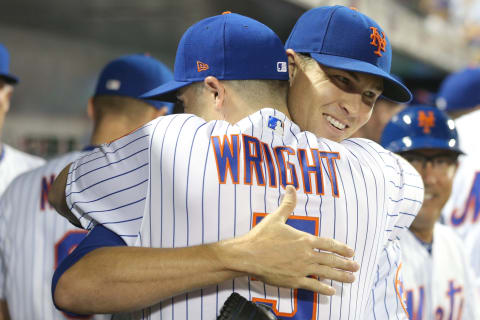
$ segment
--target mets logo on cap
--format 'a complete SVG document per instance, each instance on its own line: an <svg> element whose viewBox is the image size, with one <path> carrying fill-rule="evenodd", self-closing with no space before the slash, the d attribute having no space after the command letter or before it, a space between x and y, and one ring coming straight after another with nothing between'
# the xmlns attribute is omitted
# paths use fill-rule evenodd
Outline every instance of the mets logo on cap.
<svg viewBox="0 0 480 320"><path fill-rule="evenodd" d="M418 126L423 128L423 133L428 134L432 133L431 132L431 128L435 126L435 117L433 111L426 111L420 110L418 113Z"/></svg>
<svg viewBox="0 0 480 320"><path fill-rule="evenodd" d="M370 36L371 42L369 43L377 48L373 53L379 56L383 56L382 55L381 51L385 52L387 41L386 43L385 35L383 31L382 30L380 35L377 28L375 27L370 27L371 31L371 35Z"/></svg>

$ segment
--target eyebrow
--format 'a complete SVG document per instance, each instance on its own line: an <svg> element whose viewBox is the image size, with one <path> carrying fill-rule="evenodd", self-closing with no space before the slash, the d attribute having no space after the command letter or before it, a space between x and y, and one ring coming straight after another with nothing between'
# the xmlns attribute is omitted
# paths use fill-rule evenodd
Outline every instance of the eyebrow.
<svg viewBox="0 0 480 320"><path fill-rule="evenodd" d="M342 70L347 73L351 76L357 81L359 81L359 79L355 72L354 72L347 70ZM383 92L384 88L383 84L382 86L378 86L373 89L375 89L381 92ZM382 85L383 83L383 78L382 80Z"/></svg>

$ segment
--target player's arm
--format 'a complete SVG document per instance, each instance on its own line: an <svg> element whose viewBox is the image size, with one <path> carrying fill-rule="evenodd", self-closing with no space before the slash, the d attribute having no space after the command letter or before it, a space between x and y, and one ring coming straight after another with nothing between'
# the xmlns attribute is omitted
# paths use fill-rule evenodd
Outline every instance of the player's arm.
<svg viewBox="0 0 480 320"><path fill-rule="evenodd" d="M357 263L344 258L353 256L353 250L335 240L320 238L297 230L284 223L296 205L296 194L293 187L288 187L286 195L280 207L244 236L211 244L192 247L168 249L129 247L122 246L122 239L114 234L105 241L92 241L97 237L104 237L103 233L112 232L98 225L70 256L65 259L55 273L52 286L55 304L59 307L79 314L100 313L114 313L141 309L178 294L246 275L251 275L271 285L293 288L302 288L328 295L334 294L334 289L309 275L345 282L351 282L355 279L351 271L357 271L359 267ZM98 248L89 252L75 262L74 256L83 254L84 247ZM98 247L98 242L111 247Z"/></svg>
<svg viewBox="0 0 480 320"><path fill-rule="evenodd" d="M8 306L6 301L4 300L0 300L0 320L9 320L10 318L8 310Z"/></svg>
<svg viewBox="0 0 480 320"><path fill-rule="evenodd" d="M82 228L81 224L75 216L70 210L66 202L66 196L65 192L67 181L68 173L70 169L71 163L62 170L56 178L49 191L48 196L48 200L58 213L59 213L64 217L68 219L70 223L71 223L77 227Z"/></svg>

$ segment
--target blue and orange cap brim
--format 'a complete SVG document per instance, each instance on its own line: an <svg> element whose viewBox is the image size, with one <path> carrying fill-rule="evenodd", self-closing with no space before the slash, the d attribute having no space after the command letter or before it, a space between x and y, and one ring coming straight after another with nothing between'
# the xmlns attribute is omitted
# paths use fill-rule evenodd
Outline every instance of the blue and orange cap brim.
<svg viewBox="0 0 480 320"><path fill-rule="evenodd" d="M412 144L408 147L403 143L401 139L393 141L387 146L385 148L395 153L399 153L408 151L412 151L420 149L439 149L456 152L460 154L465 154L459 147L458 139L456 140L456 144L453 148L448 145L448 142L443 139L438 139L425 137L423 138L414 138L411 140Z"/></svg>
<svg viewBox="0 0 480 320"><path fill-rule="evenodd" d="M176 91L181 88L191 84L194 82L188 81L189 82L178 81L172 80L141 95L140 98L145 99L159 100L163 101L174 102L176 101Z"/></svg>
<svg viewBox="0 0 480 320"><path fill-rule="evenodd" d="M328 67L357 72L365 73L381 77L384 81L384 89L382 95L384 97L395 102L405 103L409 103L413 97L409 89L389 74L381 69L367 62L361 61L355 59L311 52L310 55L319 63Z"/></svg>

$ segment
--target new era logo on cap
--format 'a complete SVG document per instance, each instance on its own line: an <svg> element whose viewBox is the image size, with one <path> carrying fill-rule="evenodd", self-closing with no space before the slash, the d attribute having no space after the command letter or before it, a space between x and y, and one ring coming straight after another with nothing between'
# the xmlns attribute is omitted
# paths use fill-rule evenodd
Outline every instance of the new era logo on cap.
<svg viewBox="0 0 480 320"><path fill-rule="evenodd" d="M208 64L204 63L200 61L198 61L196 62L197 66L197 71L199 72L204 71L209 69L209 68Z"/></svg>
<svg viewBox="0 0 480 320"><path fill-rule="evenodd" d="M176 101L175 94L177 90L193 83L202 81L209 76L213 76L220 80L279 80L288 81L288 59L282 42L272 30L260 22L238 14L226 12L222 14L204 19L191 26L185 33L179 43L175 60L174 79L168 83L146 93L141 97L170 101Z"/></svg>

